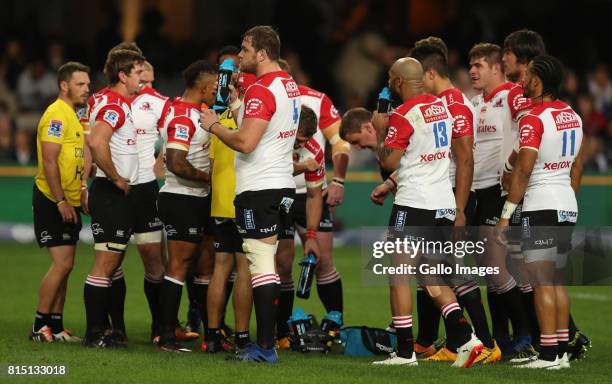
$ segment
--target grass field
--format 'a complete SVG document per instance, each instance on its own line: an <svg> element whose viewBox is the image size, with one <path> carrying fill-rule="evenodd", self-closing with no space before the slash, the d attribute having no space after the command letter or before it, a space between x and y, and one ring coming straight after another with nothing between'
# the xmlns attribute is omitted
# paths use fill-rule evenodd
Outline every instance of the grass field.
<svg viewBox="0 0 612 384"><path fill-rule="evenodd" d="M86 349L78 345L36 344L26 340L33 318L39 281L48 267L48 258L44 250L39 250L36 246L11 243L0 243L0 258L2 265L0 271L2 310L0 314L0 365L12 364L27 365L65 364L69 373L63 377L16 378L14 382L107 383L285 383L390 383L394 382L437 383L447 378L459 383L612 383L611 367L612 342L608 326L612 320L612 287L571 287L572 311L578 324L592 340L594 346L585 360L573 364L572 369L554 372L528 371L515 369L504 363L491 366L477 366L467 370L452 369L449 365L423 362L417 367L374 367L370 365L372 359L350 358L339 355L304 355L293 352L280 352L281 363L274 365L263 365L226 362L222 354L211 356L200 353L195 343L191 346L198 351L188 355L157 354L149 341L149 315L142 287L143 268L133 248L129 249L124 265L128 289L126 303L126 323L131 346L126 351ZM345 320L347 325L386 326L390 317L387 290L384 286L361 286L359 249L344 248L335 251L336 265L343 278L345 302ZM93 252L91 246L81 245L78 251L74 270L71 276L65 311L65 325L78 335L83 335L85 323L82 295L84 279L91 265ZM324 312L315 293L307 302L297 298L295 303L321 318ZM1 372L0 381L8 380L5 372ZM182 306L181 318L186 312Z"/></svg>

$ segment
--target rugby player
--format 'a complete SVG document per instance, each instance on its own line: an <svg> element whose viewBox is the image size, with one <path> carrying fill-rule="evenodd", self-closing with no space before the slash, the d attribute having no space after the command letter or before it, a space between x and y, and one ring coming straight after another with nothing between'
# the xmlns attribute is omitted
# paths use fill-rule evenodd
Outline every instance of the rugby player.
<svg viewBox="0 0 612 384"><path fill-rule="evenodd" d="M91 225L95 244L95 257L93 266L85 284L84 295L87 318L87 333L83 344L100 348L125 346L104 333L108 321L106 309L110 310L111 318L116 307L110 304L118 300L112 298L116 293L111 287L112 278L120 266L132 232L134 213L129 194L132 185L137 184L138 170L138 150L136 146L136 130L132 118L129 98L139 91L144 56L133 51L119 49L109 53L105 66L105 73L109 81L109 86L102 91L97 102L89 113L91 132L88 143L91 150L93 160L97 167L96 177L92 183L88 204L92 219ZM125 329L124 324L112 324L121 328ZM125 298L125 284L121 292Z"/></svg>
<svg viewBox="0 0 612 384"><path fill-rule="evenodd" d="M324 203L322 191L325 177L325 164L324 151L315 137L319 124L315 111L303 104L301 108L300 119L294 146L294 173L297 185L299 186L298 176L302 176L303 190L296 189L296 200L291 212L291 220L283 224L281 231L279 245L276 255L276 266L281 280L280 299L277 317L277 326L276 330L279 349L290 349L290 344L288 337L289 331L287 322L292 312L295 291L292 276L292 267L294 256L294 242L295 228L297 228L303 242L310 236L315 236L322 221L322 213L324 209ZM317 268L328 268L331 261L315 251L317 258ZM326 311L342 311L340 295L340 302Z"/></svg>
<svg viewBox="0 0 612 384"><path fill-rule="evenodd" d="M444 103L453 120L451 139L451 150L450 177L456 202L457 212L454 225L458 227L470 226L475 203L474 193L470 190L473 176L473 152L475 117L474 108L465 95L451 83L449 76L447 47L442 39L435 37L429 37L416 42L409 55L420 62L424 69L423 85L425 91L439 97ZM473 279L454 289L461 306L466 309L474 326L476 335L483 343L485 348L479 358L485 364L500 360L502 353L491 337L478 285ZM438 329L434 325L438 323L439 313L433 304L429 305L425 290L418 290L417 311L419 315L419 331L415 349L418 353L432 345L438 334ZM453 356L445 347L436 357ZM465 219L470 215L470 220ZM433 307L434 311L429 310Z"/></svg>
<svg viewBox="0 0 612 384"><path fill-rule="evenodd" d="M417 236L434 240L431 230L438 226L452 226L454 221L456 203L449 177L450 131L453 122L442 100L423 92L423 68L415 58L403 58L396 61L389 71L389 89L404 103L390 115L375 112L372 123L376 129L379 146L378 154L382 167L388 171L397 170L397 190L389 224L389 237ZM467 322L452 290L447 286L426 285L425 289L442 312L447 328L447 346L458 351L453 367L470 367L484 347ZM390 278L390 296L393 322L397 337L397 353L392 353L388 359L373 363L384 365L418 365L412 338L412 304L409 277L396 275ZM410 263L410 255L392 255L391 263ZM373 199L383 198L390 190L381 185L372 194ZM427 227L417 231L415 227Z"/></svg>
<svg viewBox="0 0 612 384"><path fill-rule="evenodd" d="M275 267L275 258L280 223L289 215L296 191L293 176L292 150L299 121L300 105L300 93L297 85L290 75L280 69L278 62L280 54L280 40L278 35L270 26L256 26L244 33L240 54L240 71L255 73L258 81L248 88L238 118L238 130L231 130L223 127L214 111L202 110L202 125L228 146L238 152L235 159L236 181L236 223L243 240L243 247L249 263L257 323L257 342L248 346L237 358L246 361L273 362L279 360L275 349L275 329L280 280ZM305 253L309 252L316 248L316 239L310 238L305 241Z"/></svg>
<svg viewBox="0 0 612 384"><path fill-rule="evenodd" d="M475 133L473 189L476 195L476 207L473 224L479 226L479 238L489 237L493 235L492 231L499 219L505 196L500 182L504 163L512 150L517 136L516 121L530 106L530 102L523 95L521 89L514 84L506 81L503 73L501 48L495 44L479 43L472 47L469 53L471 78L474 88L483 92L472 100L477 114L477 128ZM493 327L493 336L505 355L509 357L516 354L534 355L525 308L521 293L516 281L506 267L507 250L493 241L488 241L485 256L476 260L483 265L500 267L500 273L494 276L489 275L487 280L489 304ZM507 325L508 316L511 320L515 341L511 342Z"/></svg>
<svg viewBox="0 0 612 384"><path fill-rule="evenodd" d="M82 224L80 215L81 195L81 184L83 165L84 131L74 110L86 104L90 83L88 66L75 62L67 62L58 69L58 82L59 94L57 100L46 109L39 122L37 130L37 141L38 165L32 199L35 232L39 246L47 248L51 261L51 266L41 281L35 319L29 338L34 341L43 342L61 341L76 342L82 340L63 327L63 310L66 294L68 278L73 267L77 241Z"/></svg>
<svg viewBox="0 0 612 384"><path fill-rule="evenodd" d="M555 276L565 266L571 245L571 229L577 220L578 208L575 194L579 187L582 168L581 149L582 135L582 121L573 109L558 99L563 76L562 64L555 58L548 55L538 55L530 63L524 78L524 95L534 101L533 109L520 120L520 147L510 186L510 190L497 226L499 230L507 229L511 217L518 204L524 198L521 216L523 234L522 249L535 293L534 297L540 330L540 353L538 358L518 367L524 368L555 369L569 368L568 346L569 336L569 299L565 288Z"/></svg>
<svg viewBox="0 0 612 384"><path fill-rule="evenodd" d="M183 96L173 101L166 115L162 133L165 137L166 181L159 194L158 206L168 239L168 264L160 292L160 337L157 350L180 353L192 351L177 342L175 332L176 320L180 304L181 295L189 264L195 257L200 256L199 244L202 242L203 230L210 217L209 133L202 129L200 122L200 111L202 103L212 107L216 93L216 68L204 60L199 60L187 67L183 73L185 88Z"/></svg>

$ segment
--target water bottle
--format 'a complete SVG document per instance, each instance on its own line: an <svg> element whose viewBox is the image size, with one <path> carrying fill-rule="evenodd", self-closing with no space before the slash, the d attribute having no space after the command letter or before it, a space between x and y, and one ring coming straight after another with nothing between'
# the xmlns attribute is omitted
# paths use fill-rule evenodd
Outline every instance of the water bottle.
<svg viewBox="0 0 612 384"><path fill-rule="evenodd" d="M343 324L342 317L342 313L338 311L331 311L326 314L321 323L321 328L322 332L326 335L325 347L327 352L331 350L340 333L340 330Z"/></svg>
<svg viewBox="0 0 612 384"><path fill-rule="evenodd" d="M230 91L229 86L232 79L232 75L236 70L233 59L227 59L222 62L219 68L218 79L218 88L215 101L213 108L214 111L219 114L224 112L228 108L230 101Z"/></svg>
<svg viewBox="0 0 612 384"><path fill-rule="evenodd" d="M306 352L307 350L306 341L304 337L306 333L312 326L312 316L306 314L300 307L294 309L294 310L287 322L289 330L289 337L291 341L291 345L292 349L302 352Z"/></svg>
<svg viewBox="0 0 612 384"><path fill-rule="evenodd" d="M317 261L316 255L313 253L309 253L298 263L302 268L300 274L300 276L296 293L296 296L304 299L308 299L309 297Z"/></svg>
<svg viewBox="0 0 612 384"><path fill-rule="evenodd" d="M380 113L390 113L392 109L392 100L391 93L388 87L384 87L381 91L378 96L377 107L377 111Z"/></svg>

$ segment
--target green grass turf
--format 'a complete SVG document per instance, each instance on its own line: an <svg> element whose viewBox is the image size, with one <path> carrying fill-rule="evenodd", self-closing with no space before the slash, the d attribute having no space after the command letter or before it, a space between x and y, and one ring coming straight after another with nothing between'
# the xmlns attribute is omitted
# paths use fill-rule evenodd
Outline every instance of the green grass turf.
<svg viewBox="0 0 612 384"><path fill-rule="evenodd" d="M128 289L126 303L126 323L131 346L126 351L86 349L78 345L50 344L46 345L33 343L26 339L33 320L39 282L49 265L45 251L31 245L0 243L1 280L0 331L0 364L65 364L70 372L63 378L38 377L13 379L15 382L142 383L279 383L354 383L391 382L438 383L446 379L461 383L608 383L612 381L610 357L612 345L608 326L612 320L612 287L575 287L570 289L572 300L572 311L579 326L591 337L594 346L585 360L573 364L572 369L554 372L527 371L515 369L504 363L488 366L477 366L467 370L452 369L448 364L423 362L417 367L372 367L370 358L351 358L338 355L301 354L292 352L280 352L280 364L266 365L226 362L222 354L211 356L200 353L196 343L190 345L197 351L188 355L157 353L149 342L149 314L142 287L143 268L134 248L130 247L124 263ZM390 318L387 290L386 286L365 286L361 284L359 250L354 247L335 250L336 265L343 278L346 324L385 327ZM75 266L71 276L65 310L65 325L79 335L83 335L85 316L82 298L83 282L91 265L93 252L91 246L81 245L78 251ZM308 301L296 299L296 304L321 318L323 309L315 293ZM2 371L0 381L9 380ZM185 301L180 316L185 314Z"/></svg>

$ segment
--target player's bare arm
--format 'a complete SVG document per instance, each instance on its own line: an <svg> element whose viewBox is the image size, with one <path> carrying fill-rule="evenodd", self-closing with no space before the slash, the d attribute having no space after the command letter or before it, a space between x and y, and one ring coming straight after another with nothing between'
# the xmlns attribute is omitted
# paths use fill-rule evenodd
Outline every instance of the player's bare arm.
<svg viewBox="0 0 612 384"><path fill-rule="evenodd" d="M322 131L326 139L330 143L332 150L333 174L333 182L326 188L325 192L328 204L334 206L342 203L344 196L344 179L345 179L348 166L350 149L350 144L340 138L339 133L341 121L339 120Z"/></svg>
<svg viewBox="0 0 612 384"><path fill-rule="evenodd" d="M119 175L112 161L109 143L113 132L112 128L105 122L97 121L94 126L90 137L89 144L92 154L92 158L96 165L101 168L105 175L119 188L127 194L129 191L130 187L127 180Z"/></svg>
<svg viewBox="0 0 612 384"><path fill-rule="evenodd" d="M201 113L201 123L203 128L216 136L230 148L239 152L247 154L252 152L256 147L269 123L268 121L255 118L248 118L244 119L239 129L235 130L231 130L221 125L215 112L211 110L203 110Z"/></svg>
<svg viewBox="0 0 612 384"><path fill-rule="evenodd" d="M318 170L319 166L315 159L311 158L307 158L304 162L294 162L293 165L293 175L295 176L303 173L309 171L313 171Z"/></svg>
<svg viewBox="0 0 612 384"><path fill-rule="evenodd" d="M166 153L166 165L169 171L180 177L188 180L199 181L210 183L210 175L206 172L196 169L186 158L188 151L174 148L167 148Z"/></svg>
<svg viewBox="0 0 612 384"><path fill-rule="evenodd" d="M322 180L317 186L307 185L306 204L306 217L308 233L316 233L318 227L321 219L323 205L322 186ZM318 256L320 253L316 239L308 236L307 237L304 246L304 253L307 254L311 252Z"/></svg>
<svg viewBox="0 0 612 384"><path fill-rule="evenodd" d="M581 179L583 172L583 152L584 146L581 145L578 153L572 165L570 173L571 186L575 193L577 194L580 187Z"/></svg>
<svg viewBox="0 0 612 384"><path fill-rule="evenodd" d="M451 140L451 149L456 165L456 189L455 194L457 213L455 222L455 226L465 226L465 216L464 212L468 199L472 182L474 165L473 154L473 136L464 136Z"/></svg>

